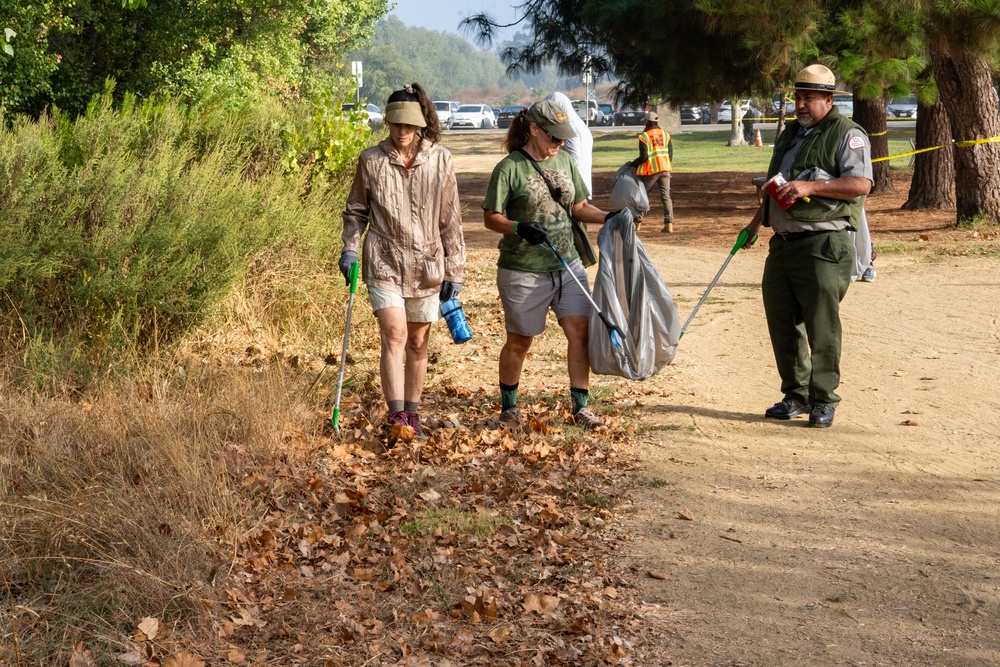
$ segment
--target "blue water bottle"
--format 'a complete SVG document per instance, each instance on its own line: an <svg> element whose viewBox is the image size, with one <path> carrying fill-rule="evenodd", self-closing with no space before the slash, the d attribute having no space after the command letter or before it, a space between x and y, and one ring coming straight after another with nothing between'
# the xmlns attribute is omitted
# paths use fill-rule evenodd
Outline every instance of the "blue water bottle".
<svg viewBox="0 0 1000 667"><path fill-rule="evenodd" d="M462 307L457 298L452 298L440 304L440 312L447 324L454 343L459 344L466 342L472 338L472 333Z"/></svg>

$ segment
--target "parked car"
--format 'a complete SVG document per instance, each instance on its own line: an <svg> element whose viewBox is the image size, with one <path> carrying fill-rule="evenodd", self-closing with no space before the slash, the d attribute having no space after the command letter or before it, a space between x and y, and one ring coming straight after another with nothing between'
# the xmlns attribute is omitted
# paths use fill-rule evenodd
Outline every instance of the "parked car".
<svg viewBox="0 0 1000 667"><path fill-rule="evenodd" d="M679 108L680 119L682 124L706 124L710 122L710 110L707 104L698 105L682 104Z"/></svg>
<svg viewBox="0 0 1000 667"><path fill-rule="evenodd" d="M579 117L589 125L599 125L603 124L603 113L594 100L573 100L572 105Z"/></svg>
<svg viewBox="0 0 1000 667"><path fill-rule="evenodd" d="M491 110L493 114L494 118L495 121L501 112L501 108L491 107Z"/></svg>
<svg viewBox="0 0 1000 667"><path fill-rule="evenodd" d="M526 107L522 105L509 105L511 106L504 107L496 117L496 123L498 128L508 128L511 124L514 118Z"/></svg>
<svg viewBox="0 0 1000 667"><path fill-rule="evenodd" d="M898 118L916 118L917 112L917 101L916 96L909 96L901 98L895 98L891 99L887 106L887 116Z"/></svg>
<svg viewBox="0 0 1000 667"><path fill-rule="evenodd" d="M473 104L469 105L462 105L455 111L452 117L452 129L468 128L473 129L492 129L496 124L496 120L490 107L483 104Z"/></svg>
<svg viewBox="0 0 1000 667"><path fill-rule="evenodd" d="M433 101L439 118L439 124L442 129L452 129L452 118L453 114L462 104L456 101Z"/></svg>
<svg viewBox="0 0 1000 667"><path fill-rule="evenodd" d="M374 129L382 125L383 121L383 116L382 112L377 105L371 104L365 104L363 109L367 115L369 126ZM342 111L349 111L355 109L356 105L352 103L342 104Z"/></svg>
<svg viewBox="0 0 1000 667"><path fill-rule="evenodd" d="M646 110L638 109L632 107L624 107L614 114L614 125L618 126L633 125L645 125Z"/></svg>
<svg viewBox="0 0 1000 667"><path fill-rule="evenodd" d="M612 125L614 117L614 107L610 104L599 104L598 106L601 111L604 115L602 124L606 126Z"/></svg>
<svg viewBox="0 0 1000 667"><path fill-rule="evenodd" d="M727 101L720 106L717 117L718 123L731 123L732 119L732 110L731 103ZM750 100L746 99L741 102L741 108L743 115L750 109Z"/></svg>
<svg viewBox="0 0 1000 667"><path fill-rule="evenodd" d="M839 108L841 116L850 117L853 115L853 95L833 95L833 105Z"/></svg>

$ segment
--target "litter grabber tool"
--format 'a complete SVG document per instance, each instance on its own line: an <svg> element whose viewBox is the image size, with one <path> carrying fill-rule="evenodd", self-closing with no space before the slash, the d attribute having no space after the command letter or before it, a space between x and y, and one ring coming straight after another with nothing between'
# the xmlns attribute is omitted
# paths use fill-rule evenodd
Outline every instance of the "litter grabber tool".
<svg viewBox="0 0 1000 667"><path fill-rule="evenodd" d="M556 256L560 262L580 288L608 330L612 345L617 353L624 354L624 332L612 321L604 314L587 289L569 268L568 264L554 245L550 238L546 235L544 243Z"/></svg>
<svg viewBox="0 0 1000 667"><path fill-rule="evenodd" d="M351 266L349 277L350 279L350 293L347 310L343 343L342 348L335 404L329 424L336 433L340 434L339 421L339 409L343 384L350 329L354 302L357 287L359 268L359 262L355 261Z"/></svg>
<svg viewBox="0 0 1000 667"><path fill-rule="evenodd" d="M740 249L746 245L749 234L748 230L744 228L741 232L736 242L724 262L699 301L682 327L678 340L683 337L686 330L727 267L731 260ZM750 246L755 243L758 237L755 235L750 241Z"/></svg>

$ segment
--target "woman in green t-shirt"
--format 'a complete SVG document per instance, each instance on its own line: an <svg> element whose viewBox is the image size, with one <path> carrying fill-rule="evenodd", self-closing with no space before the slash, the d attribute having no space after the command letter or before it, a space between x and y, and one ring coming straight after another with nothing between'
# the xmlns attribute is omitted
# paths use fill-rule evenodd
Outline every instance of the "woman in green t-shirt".
<svg viewBox="0 0 1000 667"><path fill-rule="evenodd" d="M517 404L517 391L523 363L534 337L544 332L547 310L553 309L567 339L568 371L576 424L592 429L605 428L589 407L589 378L588 331L591 303L567 271L571 271L588 290L587 274L574 246L571 216L584 223L603 224L608 214L587 202L590 195L569 155L559 147L575 134L565 111L551 100L536 103L513 120L504 143L509 154L494 169L483 206L485 227L500 234L497 283L504 309L507 337L499 359L499 378L503 420L520 422L523 418ZM570 267L566 269L545 242L550 239Z"/></svg>

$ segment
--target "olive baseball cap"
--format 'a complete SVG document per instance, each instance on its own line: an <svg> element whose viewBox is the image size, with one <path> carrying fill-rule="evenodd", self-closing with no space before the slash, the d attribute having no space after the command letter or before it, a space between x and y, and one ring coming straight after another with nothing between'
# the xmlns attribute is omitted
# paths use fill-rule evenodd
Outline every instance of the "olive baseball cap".
<svg viewBox="0 0 1000 667"><path fill-rule="evenodd" d="M575 137L576 133L573 129L567 114L560 105L550 99L534 103L526 112L525 119L540 126L548 132L555 138L565 140Z"/></svg>

